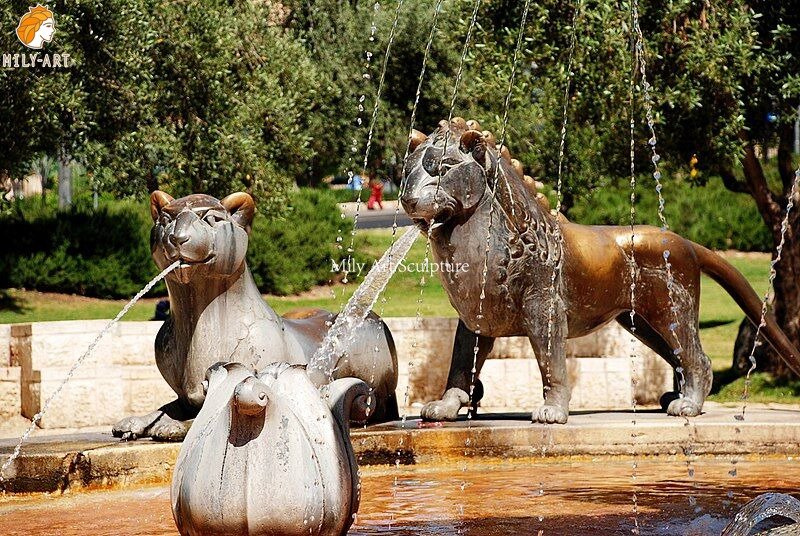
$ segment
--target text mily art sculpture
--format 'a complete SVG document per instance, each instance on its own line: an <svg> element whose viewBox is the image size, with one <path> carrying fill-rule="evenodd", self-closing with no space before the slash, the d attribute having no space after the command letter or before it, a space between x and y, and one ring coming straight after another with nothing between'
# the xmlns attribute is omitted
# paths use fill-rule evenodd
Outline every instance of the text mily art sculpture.
<svg viewBox="0 0 800 536"><path fill-rule="evenodd" d="M339 536L347 533L359 504L358 471L349 438L349 420L362 421L367 417L369 388L365 382L354 378L339 378L323 388L322 394L310 380L303 365L273 364L256 374L240 363L220 363L209 368L204 384L207 390L205 402L182 445L173 475L171 496L174 519L182 536Z"/></svg>
<svg viewBox="0 0 800 536"><path fill-rule="evenodd" d="M532 412L533 422L566 423L570 396L565 355L565 339L586 335L615 319L630 331L632 302L631 283L635 288L635 336L670 363L681 378L681 392L662 397L669 415L698 416L712 385L712 367L700 344L698 319L701 273L707 274L725 289L754 323L759 324L762 302L743 276L731 265L711 251L671 232L648 226L592 226L573 224L559 214L553 215L537 193L532 179L523 175L522 168L503 147L499 156L492 133L481 130L479 123L456 118L450 123L444 120L430 137L416 131L411 135L412 152L406 161L402 206L422 230L430 232L433 253L437 261L488 267L485 271L440 274L444 288L459 317L447 387L442 399L425 405L421 417L431 420L455 420L460 409L483 392L477 377L496 337L528 336L537 358L544 386L544 404ZM770 316L766 317L762 334L795 372L800 375L800 354ZM669 251L674 279L671 292L665 267L665 250Z"/></svg>

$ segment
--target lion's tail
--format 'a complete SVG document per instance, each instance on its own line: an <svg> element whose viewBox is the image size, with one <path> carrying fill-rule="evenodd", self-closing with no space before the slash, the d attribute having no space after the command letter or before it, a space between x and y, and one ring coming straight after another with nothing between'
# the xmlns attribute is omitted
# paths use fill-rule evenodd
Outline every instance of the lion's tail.
<svg viewBox="0 0 800 536"><path fill-rule="evenodd" d="M751 321L757 326L760 322L762 301L743 275L734 267L715 253L700 245L691 243L702 271L711 277L729 293ZM796 374L800 375L800 353L777 324L772 314L766 314L765 325L761 331L768 342Z"/></svg>

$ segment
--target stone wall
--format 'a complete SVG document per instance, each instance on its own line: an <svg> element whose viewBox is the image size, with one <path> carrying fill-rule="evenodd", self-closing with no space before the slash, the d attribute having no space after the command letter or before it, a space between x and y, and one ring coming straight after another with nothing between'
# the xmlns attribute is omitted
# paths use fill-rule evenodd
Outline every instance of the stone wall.
<svg viewBox="0 0 800 536"><path fill-rule="evenodd" d="M634 396L638 405L655 405L663 393L672 389L674 373L667 363L617 324L613 323L587 336L569 340L567 344L568 372L572 390L571 409L631 409ZM400 404L405 403L411 413L416 413L420 404L440 397L445 388L457 322L457 318L386 318L387 322L394 336L399 360L400 377L397 391ZM541 375L528 339L524 337L510 337L497 340L482 370L481 379L486 392L480 405L490 411L527 411L542 403Z"/></svg>
<svg viewBox="0 0 800 536"><path fill-rule="evenodd" d="M153 343L161 322L121 322L112 329L67 383L40 423L45 428L72 428L112 424L124 416L146 413L173 399L174 395L155 367ZM30 419L40 410L48 397L56 391L72 366L108 320L0 325L0 417L21 414ZM652 404L672 386L672 371L662 360L616 325L611 325L591 335L568 342L568 367L572 390L572 409L622 409L630 407L634 394L638 404ZM416 414L421 403L440 397L446 383L457 320L453 318L386 318L397 345L400 375L397 395L405 413ZM527 338L498 339L481 375L486 391L482 404L486 411L527 411L541 402L541 378Z"/></svg>
<svg viewBox="0 0 800 536"><path fill-rule="evenodd" d="M173 399L174 395L155 367L153 344L161 322L122 322L115 325L76 371L42 419L40 425L45 428L78 427L110 424L127 415L148 412ZM24 417L31 418L40 410L47 399L57 389L73 365L87 349L91 342L109 321L107 320L15 324L11 326L11 348L19 369L20 400L19 411Z"/></svg>
<svg viewBox="0 0 800 536"><path fill-rule="evenodd" d="M11 326L0 324L0 419L6 418L20 414L20 367L14 362L12 362L11 347Z"/></svg>

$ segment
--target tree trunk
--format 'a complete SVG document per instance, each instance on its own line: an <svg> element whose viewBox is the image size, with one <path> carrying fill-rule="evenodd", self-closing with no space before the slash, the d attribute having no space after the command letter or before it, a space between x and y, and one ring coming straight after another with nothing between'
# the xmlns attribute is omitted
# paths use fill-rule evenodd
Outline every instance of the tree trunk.
<svg viewBox="0 0 800 536"><path fill-rule="evenodd" d="M64 151L59 152L58 179L58 206L59 210L64 210L68 208L72 205L72 171L70 163L70 156Z"/></svg>
<svg viewBox="0 0 800 536"><path fill-rule="evenodd" d="M772 259L776 257L781 237L781 226L785 215L786 203L794 178L789 134L793 134L789 128L782 132L778 155L778 166L781 176L783 191L781 195L775 195L769 188L761 164L756 157L752 142L746 141L745 156L743 163L746 190L754 199L761 215L771 232L773 239ZM800 242L796 236L800 222L798 200L795 198L795 206L790 217L780 260L775 267L773 312L778 324L795 345L800 347ZM786 378L792 375L791 371L771 347L766 347L764 368L778 378ZM745 352L749 355L752 348L754 330L740 330L734 349L734 356Z"/></svg>
<svg viewBox="0 0 800 536"><path fill-rule="evenodd" d="M800 243L795 240L798 220L796 213L790 219L790 224L780 262L776 266L774 313L779 325L796 346L800 346L800 290L798 286L800 281ZM774 351L768 352L767 367L776 377L787 378L793 375L790 369Z"/></svg>
<svg viewBox="0 0 800 536"><path fill-rule="evenodd" d="M146 177L146 186L149 192L151 193L159 189L159 183L158 178L156 174L151 168L148 173Z"/></svg>

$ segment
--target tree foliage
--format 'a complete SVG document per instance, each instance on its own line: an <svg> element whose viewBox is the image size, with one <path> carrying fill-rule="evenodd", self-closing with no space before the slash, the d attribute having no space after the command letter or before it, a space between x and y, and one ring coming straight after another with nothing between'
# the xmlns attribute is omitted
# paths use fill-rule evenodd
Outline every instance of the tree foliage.
<svg viewBox="0 0 800 536"><path fill-rule="evenodd" d="M245 188L265 202L283 199L292 180L303 173L315 152L312 141L322 137L314 109L319 99L317 68L303 44L285 32L269 3L214 1L163 2L154 0L95 0L74 2L55 2L56 37L44 52L70 54L75 65L70 69L5 69L0 74L3 90L1 143L8 148L1 157L0 168L16 174L26 169L34 157L62 149L87 165L100 188L122 195L139 194L160 187L179 194L197 191L220 195ZM10 27L24 9L21 1L0 7L3 22ZM11 32L2 32L0 49L25 52Z"/></svg>
<svg viewBox="0 0 800 536"><path fill-rule="evenodd" d="M57 35L46 51L70 53L77 65L72 70L8 69L0 70L0 171L19 173L41 154L68 153L83 161L104 190L134 196L159 186L178 194L199 190L219 195L246 188L266 203L283 204L290 183L316 183L326 174L360 170L376 100L378 109L367 167L396 175L405 151L410 116L436 2L353 0L288 0L284 3L249 0L58 0L51 6L57 15ZM727 189L751 196L776 245L795 167L791 155L792 127L800 100L800 1L658 0L638 2L659 152L663 158L665 194L668 204L675 179L701 184L720 176ZM642 67L632 60L631 0L546 0L531 3L508 111L507 144L528 170L550 185L555 183L565 90L568 96L564 208L585 202L591 190L629 180L629 120L635 117L636 167L642 174L650 169L642 78L636 74L632 108L629 103L630 77ZM417 129L430 132L449 112L453 97L455 115L474 118L499 135L524 3L510 0L483 0L463 66L459 61L474 0L443 0L418 106ZM795 282L800 278L800 241L793 238L800 221L795 215L777 280L776 315L793 340L800 342L800 305ZM0 22L12 29L28 4L16 0L0 5ZM758 153L777 146L777 176L771 180ZM0 51L23 51L11 31L0 32ZM380 94L382 66L390 35L394 37ZM571 75L567 70L574 19L576 40ZM688 175L691 155L697 155L700 174ZM455 74L463 67L463 82L454 89ZM640 188L653 188L652 180L643 180Z"/></svg>

